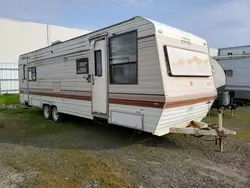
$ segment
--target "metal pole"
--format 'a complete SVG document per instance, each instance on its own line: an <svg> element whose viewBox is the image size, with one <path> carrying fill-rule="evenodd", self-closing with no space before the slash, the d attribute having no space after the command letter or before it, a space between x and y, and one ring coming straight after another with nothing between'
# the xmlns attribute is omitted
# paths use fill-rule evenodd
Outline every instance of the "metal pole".
<svg viewBox="0 0 250 188"><path fill-rule="evenodd" d="M223 152L223 141L221 136L220 133L223 128L223 118L222 120L223 115L223 111L221 108L218 112L218 121L219 135L219 139L220 151Z"/></svg>
<svg viewBox="0 0 250 188"><path fill-rule="evenodd" d="M219 130L223 129L222 128L222 124L223 120L222 119L223 111L221 108L218 112L218 122Z"/></svg>

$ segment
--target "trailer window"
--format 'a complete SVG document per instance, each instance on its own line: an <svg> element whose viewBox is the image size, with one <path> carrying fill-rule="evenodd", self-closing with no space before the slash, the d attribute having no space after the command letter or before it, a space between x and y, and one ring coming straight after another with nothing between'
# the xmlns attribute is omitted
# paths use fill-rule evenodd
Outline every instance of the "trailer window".
<svg viewBox="0 0 250 188"><path fill-rule="evenodd" d="M36 79L36 67L32 67L28 68L28 80L31 81L36 81L37 77Z"/></svg>
<svg viewBox="0 0 250 188"><path fill-rule="evenodd" d="M89 72L89 68L88 64L89 62L88 58L84 58L76 60L76 70L77 74L88 74Z"/></svg>
<svg viewBox="0 0 250 188"><path fill-rule="evenodd" d="M136 30L131 32L114 36L110 38L109 43L109 48L110 76L110 80L111 84L137 84L137 34Z"/></svg>
<svg viewBox="0 0 250 188"><path fill-rule="evenodd" d="M164 46L164 51L168 73L171 76L184 77L207 77L212 76L212 70L210 61L209 56L207 53L198 52L189 50L172 47L170 47Z"/></svg>
<svg viewBox="0 0 250 188"><path fill-rule="evenodd" d="M226 77L232 77L233 75L233 70L224 70Z"/></svg>
<svg viewBox="0 0 250 188"><path fill-rule="evenodd" d="M100 50L98 50L94 52L95 60L95 76L101 77L102 75L102 51Z"/></svg>

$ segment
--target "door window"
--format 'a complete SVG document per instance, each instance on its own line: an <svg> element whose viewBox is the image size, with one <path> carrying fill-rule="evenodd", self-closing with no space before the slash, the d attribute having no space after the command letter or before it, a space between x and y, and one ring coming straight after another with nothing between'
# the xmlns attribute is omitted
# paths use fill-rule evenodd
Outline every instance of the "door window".
<svg viewBox="0 0 250 188"><path fill-rule="evenodd" d="M36 81L37 77L36 72L36 67L30 67L32 68L28 68L28 80L31 81Z"/></svg>
<svg viewBox="0 0 250 188"><path fill-rule="evenodd" d="M95 76L101 77L102 75L102 51L100 50L98 50L94 52L95 60Z"/></svg>

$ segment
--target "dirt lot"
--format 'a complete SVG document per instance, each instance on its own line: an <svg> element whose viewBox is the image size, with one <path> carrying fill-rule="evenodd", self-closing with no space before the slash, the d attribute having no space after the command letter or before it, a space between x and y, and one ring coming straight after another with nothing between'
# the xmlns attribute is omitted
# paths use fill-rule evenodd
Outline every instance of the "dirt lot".
<svg viewBox="0 0 250 188"><path fill-rule="evenodd" d="M1 110L0 117L0 188L34 187L53 188L83 187L87 188L96 187L135 187L146 188L187 187L250 187L250 108L241 108L233 118L226 114L224 123L229 128L237 131L237 135L227 138L225 142L225 151L220 153L214 143L189 136L177 135L170 135L160 138L145 133L139 134L132 130L116 126L96 124L90 121L74 117L68 117L65 123L57 124L43 118L39 109L7 109ZM215 121L215 117L211 117L211 121ZM203 139L212 139L203 137Z"/></svg>

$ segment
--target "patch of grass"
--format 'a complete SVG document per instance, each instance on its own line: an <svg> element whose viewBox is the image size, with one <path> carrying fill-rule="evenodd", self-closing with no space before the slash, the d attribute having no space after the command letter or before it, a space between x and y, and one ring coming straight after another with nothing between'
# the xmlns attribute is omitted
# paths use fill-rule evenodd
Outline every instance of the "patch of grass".
<svg viewBox="0 0 250 188"><path fill-rule="evenodd" d="M36 113L42 110L38 109L39 108L14 108L12 109L0 109L0 113L8 115L14 115L21 114L26 115L30 113Z"/></svg>
<svg viewBox="0 0 250 188"><path fill-rule="evenodd" d="M223 115L223 119L224 123L228 124L230 125L240 121L241 122L250 123L250 107L239 108L236 112L235 111L232 117L230 110L228 110L224 111ZM211 111L209 115L202 120L208 123L210 120L210 123L217 124L218 122L218 113L215 111Z"/></svg>
<svg viewBox="0 0 250 188"><path fill-rule="evenodd" d="M242 108L241 110L235 113L234 118L244 122L250 123L250 108Z"/></svg>
<svg viewBox="0 0 250 188"><path fill-rule="evenodd" d="M250 141L250 130L241 130L236 132L238 133L235 135L235 138L246 141Z"/></svg>
<svg viewBox="0 0 250 188"><path fill-rule="evenodd" d="M26 118L25 127L26 131L29 136L41 136L50 134L54 134L66 131L77 129L79 127L77 127L70 123L56 123L51 120L45 120L43 116L40 109L36 109L36 110L30 112L24 117Z"/></svg>
<svg viewBox="0 0 250 188"><path fill-rule="evenodd" d="M47 120L43 118L42 112L40 108L18 108L14 109L0 109L0 113L4 114L5 115L11 120L15 122L15 124L18 124L20 128L24 129L26 136L33 137L41 136L50 134L54 134L62 132L76 129L78 127L70 123L56 123L51 120Z"/></svg>
<svg viewBox="0 0 250 188"><path fill-rule="evenodd" d="M4 105L3 104L7 105L14 104L18 104L20 103L19 94L2 94L4 95L0 95L0 105Z"/></svg>
<svg viewBox="0 0 250 188"><path fill-rule="evenodd" d="M88 181L95 180L101 183L101 187L108 188L130 188L135 187L126 176L126 174L122 169L123 167L116 161L112 161L112 159L102 156L102 154L94 150L93 151L83 147L78 149L69 147L66 142L67 147L61 149L44 145L40 149L40 143L36 144L32 143L33 147L29 147L18 145L18 150L13 149L14 153L6 154L7 164L13 167L20 172L24 172L29 169L39 172L36 181L36 186L32 185L31 187L46 188L55 188L82 187L83 181L87 180ZM25 139L29 139L29 137L40 137L51 134L56 137L56 133L79 129L83 129L79 125L83 122L77 123L72 121L61 123L55 123L51 120L45 120L42 114L41 109L37 108L27 108L25 109L2 109L0 112L8 122L4 129L11 131L9 132L7 138L8 143L13 137L13 140L17 140L17 134L14 132L25 132L22 138L19 139L21 144L26 144ZM96 131L98 134L98 128L105 129L109 132L108 127L104 127L90 124L90 126L86 120L84 128L87 132ZM13 124L13 128L11 129L12 124Z"/></svg>
<svg viewBox="0 0 250 188"><path fill-rule="evenodd" d="M250 107L241 107L236 112L235 111L233 116L231 116L231 114L230 110L228 110L224 111L223 118L223 123L224 127L229 128L227 129L235 130L237 134L229 137L233 139L233 140L250 141L250 131L249 127L250 119ZM203 121L208 123L209 122L213 124L218 124L218 121L217 112L213 111L210 115L210 117L207 116L207 117L203 119Z"/></svg>

